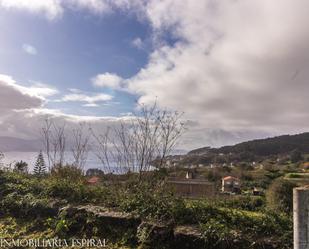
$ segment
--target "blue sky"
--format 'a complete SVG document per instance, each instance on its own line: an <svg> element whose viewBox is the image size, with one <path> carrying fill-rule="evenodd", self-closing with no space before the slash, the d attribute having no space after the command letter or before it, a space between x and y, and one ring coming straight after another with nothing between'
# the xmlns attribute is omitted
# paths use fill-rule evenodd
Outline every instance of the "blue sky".
<svg viewBox="0 0 309 249"><path fill-rule="evenodd" d="M132 111L138 97L127 92L114 90L109 88L100 89L91 85L91 78L100 73L108 72L116 74L124 78L128 78L136 74L147 62L147 58L151 48L150 43L142 49L135 47L132 43L136 37L146 41L150 36L151 28L147 22L138 21L136 17L119 11L103 16L92 15L84 11L68 11L61 19L50 21L43 17L17 11L0 10L0 30L5 38L0 40L0 56L5 59L0 61L0 72L13 76L16 81L21 82L25 85L39 82L50 85L58 89L61 94L67 93L70 88L79 89L89 94L94 93L106 93L114 96L113 100L96 108L90 107L81 107L80 103L69 102L65 103L57 103L49 102L45 107L60 109L67 113L85 115L102 115L115 116ZM28 44L36 49L36 55L26 53L22 48L23 44ZM52 99L57 98L55 94Z"/></svg>
<svg viewBox="0 0 309 249"><path fill-rule="evenodd" d="M184 118L189 124L188 131L183 138L181 145L187 149L202 146L219 146L256 138L281 134L308 131L309 115L308 93L309 89L309 31L305 24L309 22L309 1L280 0L280 6L276 1L262 0L217 1L211 0L65 0L0 0L0 136L14 136L29 138L34 137L33 126L39 128L41 119L47 114L68 122L87 120L92 123L98 120L106 125L128 116L136 107L136 102L150 104L156 99L159 107L185 112Z"/></svg>

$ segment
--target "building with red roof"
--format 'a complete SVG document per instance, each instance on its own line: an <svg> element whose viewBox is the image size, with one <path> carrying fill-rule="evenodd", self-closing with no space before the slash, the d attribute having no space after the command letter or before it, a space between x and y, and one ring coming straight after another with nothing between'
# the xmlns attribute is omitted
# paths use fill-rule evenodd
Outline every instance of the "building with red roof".
<svg viewBox="0 0 309 249"><path fill-rule="evenodd" d="M241 183L239 178L231 176L227 176L222 178L222 192L236 193L240 193L241 191L240 185Z"/></svg>
<svg viewBox="0 0 309 249"><path fill-rule="evenodd" d="M98 176L94 176L92 177L87 180L87 184L91 185L95 185L99 183L100 182L100 178Z"/></svg>

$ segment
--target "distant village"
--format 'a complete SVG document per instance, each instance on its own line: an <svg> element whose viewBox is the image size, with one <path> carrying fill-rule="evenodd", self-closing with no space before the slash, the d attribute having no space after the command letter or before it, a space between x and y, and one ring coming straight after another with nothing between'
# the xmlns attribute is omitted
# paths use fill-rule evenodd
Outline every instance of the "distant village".
<svg viewBox="0 0 309 249"><path fill-rule="evenodd" d="M214 198L221 197L226 198L240 195L255 196L263 196L272 180L278 177L283 177L291 181L309 183L309 155L296 152L298 153L293 152L289 154L285 153L278 155L259 157L255 156L256 161L250 160L254 157L250 154L238 156L239 154L229 152L228 154L221 153L217 154L211 153L201 153L193 154L168 156L165 161L163 171L166 176L166 180L168 184L174 191L176 195L186 198ZM110 174L104 175L103 171L96 169L91 169L86 172L88 179L88 184L93 185L103 181L108 182L111 177L116 178L120 181L126 181L126 175L114 175Z"/></svg>

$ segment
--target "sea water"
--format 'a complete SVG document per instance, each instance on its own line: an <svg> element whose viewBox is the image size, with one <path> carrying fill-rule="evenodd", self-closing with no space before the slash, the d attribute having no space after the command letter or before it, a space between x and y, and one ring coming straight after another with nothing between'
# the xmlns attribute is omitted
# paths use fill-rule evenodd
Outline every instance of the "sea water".
<svg viewBox="0 0 309 249"><path fill-rule="evenodd" d="M4 155L2 162L4 165L13 167L14 166L16 162L23 161L27 163L28 165L28 169L30 172L33 170L36 160L37 160L38 152L17 152L11 151L13 152L5 152ZM85 171L88 169L93 168L97 168L102 170L106 172L110 171L119 172L119 169L115 164L111 163L111 169L107 169L107 167L104 167L101 162L94 153L89 153L87 159L85 163L84 169ZM75 161L72 155L72 153L67 152L69 153L65 153L65 163L71 164ZM44 157L46 165L48 165L47 158L46 154Z"/></svg>

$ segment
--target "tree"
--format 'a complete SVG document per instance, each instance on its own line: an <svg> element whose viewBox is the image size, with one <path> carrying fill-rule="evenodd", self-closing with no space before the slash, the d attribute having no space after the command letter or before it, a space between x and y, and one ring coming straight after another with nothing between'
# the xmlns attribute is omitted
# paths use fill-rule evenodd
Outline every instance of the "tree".
<svg viewBox="0 0 309 249"><path fill-rule="evenodd" d="M97 168L91 168L86 171L86 176L104 176L104 171L101 170Z"/></svg>
<svg viewBox="0 0 309 249"><path fill-rule="evenodd" d="M51 172L53 167L57 166L57 168L64 166L68 158L67 155L68 150L67 149L69 143L72 154L74 161L72 165L82 170L87 160L88 154L90 148L89 143L91 133L85 129L87 123L74 124L71 133L69 134L66 128L66 123L61 123L56 120L51 118L47 118L44 123L42 130L42 138L45 152L47 157L48 167Z"/></svg>
<svg viewBox="0 0 309 249"><path fill-rule="evenodd" d="M20 173L28 173L28 164L26 162L22 161L15 163L14 167L14 171Z"/></svg>
<svg viewBox="0 0 309 249"><path fill-rule="evenodd" d="M89 131L85 129L86 125L85 123L80 123L76 128L72 130L72 137L73 139L71 149L74 160L73 165L74 166L78 168L83 170L85 164L87 160L88 155L90 148L89 144L90 136L91 135Z"/></svg>
<svg viewBox="0 0 309 249"><path fill-rule="evenodd" d="M296 163L300 161L301 159L302 161L302 156L301 152L297 149L296 149L294 150L293 150L290 156L290 158L292 162L292 163Z"/></svg>
<svg viewBox="0 0 309 249"><path fill-rule="evenodd" d="M102 134L96 134L93 130L92 133L96 141L97 148L94 151L104 167L110 172L114 171L116 167L121 173L130 171L139 173L139 180L144 172L150 170L152 165L159 169L164 167L166 157L172 152L179 138L185 130L185 125L182 121L182 113L164 110L160 110L155 102L152 106L143 105L139 106L139 112L132 116L129 120L121 121L113 127L108 129Z"/></svg>
<svg viewBox="0 0 309 249"><path fill-rule="evenodd" d="M43 142L48 161L48 164L49 170L56 165L61 166L64 164L65 157L66 143L65 127L65 123L61 124L55 122L53 119L47 118L42 129L42 134Z"/></svg>
<svg viewBox="0 0 309 249"><path fill-rule="evenodd" d="M267 205L272 209L278 211L289 213L292 211L293 205L293 188L297 186L296 184L290 181L281 178L274 180L267 191L266 194Z"/></svg>
<svg viewBox="0 0 309 249"><path fill-rule="evenodd" d="M206 172L206 176L209 181L213 182L217 182L221 180L222 176L218 170L216 169L210 169Z"/></svg>
<svg viewBox="0 0 309 249"><path fill-rule="evenodd" d="M41 177L39 176L43 176L46 172L46 167L42 151L40 151L37 158L34 169L34 173L35 175Z"/></svg>
<svg viewBox="0 0 309 249"><path fill-rule="evenodd" d="M3 166L3 162L2 161L4 157L4 155L0 150L0 168L4 167Z"/></svg>

